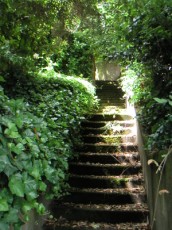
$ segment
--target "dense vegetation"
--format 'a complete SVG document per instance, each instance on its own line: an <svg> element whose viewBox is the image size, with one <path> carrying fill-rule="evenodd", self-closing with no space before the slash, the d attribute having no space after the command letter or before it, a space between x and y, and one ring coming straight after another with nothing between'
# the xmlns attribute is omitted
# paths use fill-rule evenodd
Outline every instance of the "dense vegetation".
<svg viewBox="0 0 172 230"><path fill-rule="evenodd" d="M21 223L28 220L28 212L34 208L41 214L46 210L40 201L41 196L47 199L52 199L54 196L59 197L64 194L67 187L66 180L67 176L68 162L69 158L74 156L74 150L78 142L78 132L80 123L83 118L84 113L88 112L93 105L94 99L94 88L87 82L81 79L77 79L70 77L55 74L54 72L47 72L36 77L29 79L24 79L18 82L10 95L16 95L19 99L10 99L6 96L1 87L0 102L1 107L0 130L0 137L1 141L0 152L0 160L1 164L0 169L1 181L0 202L1 220L0 227L4 229L9 229L9 225L13 225L18 230Z"/></svg>
<svg viewBox="0 0 172 230"><path fill-rule="evenodd" d="M124 90L138 109L138 117L143 127L146 139L147 149L151 152L158 152L161 150L167 151L171 144L171 132L170 127L172 123L172 90L172 64L172 39L171 41L172 34L172 2L164 0L148 0L138 1L134 0L126 1L116 0L118 1L108 0L99 3L98 8L101 15L101 24L97 38L94 35L94 39L98 42L94 41L97 57L109 60L118 60L122 68L122 74L121 83ZM91 33L96 35L95 28Z"/></svg>
<svg viewBox="0 0 172 230"><path fill-rule="evenodd" d="M95 102L94 87L82 78L65 76L72 75L93 79L95 61L105 60L119 62L122 70L121 85L127 95L138 109L138 116L142 124L146 138L147 149L151 152L157 153L161 150L166 153L171 144L172 96L172 68L171 64L172 60L172 2L164 0L145 0L141 1L133 0L71 0L67 1L37 0L20 0L16 1L8 0L0 0L0 14L2 19L0 23L0 113L0 174L1 178L0 187L0 228L5 230L12 226L16 229L20 229L20 225L28 219L28 212L34 208L41 214L45 209L39 201L41 196L49 198L62 196L67 186L65 180L67 176L68 160L74 153L74 147L78 142L78 128L85 112L92 108Z"/></svg>
<svg viewBox="0 0 172 230"><path fill-rule="evenodd" d="M79 127L85 113L88 113L93 107L96 101L94 87L86 80L77 77L67 76L58 72L89 77L92 70L92 54L87 51L88 44L85 43L83 38L76 40L74 35L66 30L67 24L72 30L72 26L69 21L72 17L79 21L80 14L77 10L75 2L57 1L27 1L21 0L17 1L0 0L0 12L3 19L0 24L0 108L0 175L1 179L0 184L0 229L20 229L21 225L29 220L29 212L34 209L40 214L45 213L45 208L41 201L41 198L51 199L54 197L60 197L66 193L68 186L66 180L68 176L68 160L74 156L76 147L79 143ZM77 6L82 10L86 9L81 0ZM83 56L83 52L87 52L87 55ZM81 67L76 70L76 66ZM73 55L72 59L69 58Z"/></svg>

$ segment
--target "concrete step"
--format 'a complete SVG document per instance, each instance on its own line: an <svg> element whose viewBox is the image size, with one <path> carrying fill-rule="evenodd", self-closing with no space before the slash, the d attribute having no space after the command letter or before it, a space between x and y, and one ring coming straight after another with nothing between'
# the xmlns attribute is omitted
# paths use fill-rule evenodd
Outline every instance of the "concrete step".
<svg viewBox="0 0 172 230"><path fill-rule="evenodd" d="M94 229L101 230L150 230L149 225L146 223L126 223L112 224L105 222L101 222L94 223L96 222L80 221L69 221L64 218L60 217L60 218L53 220L50 219L48 223L44 226L43 230L74 230L96 230Z"/></svg>
<svg viewBox="0 0 172 230"><path fill-rule="evenodd" d="M146 198L144 190L142 187L138 187L140 188L130 189L125 189L127 188L121 189L85 189L71 188L70 193L70 194L62 198L63 199L59 202L71 202L75 203L92 204L111 204L109 205L116 204L127 204L140 203L144 203L146 202Z"/></svg>
<svg viewBox="0 0 172 230"><path fill-rule="evenodd" d="M121 127L127 128L128 127L132 127L134 126L134 122L133 120L121 121L107 121L109 122L103 121L96 121L84 120L81 125L82 125L83 128L87 127L88 128L101 128L105 130L110 129L115 129L116 127L120 128Z"/></svg>
<svg viewBox="0 0 172 230"><path fill-rule="evenodd" d="M124 100L114 98L114 99L109 98L103 99L102 99L98 97L99 101L100 99L99 104L102 105L107 106L107 105L111 106L115 105L121 107L121 108L125 108L126 106L126 101Z"/></svg>
<svg viewBox="0 0 172 230"><path fill-rule="evenodd" d="M56 218L60 218L62 216L68 220L71 221L71 220L80 221L104 222L116 224L117 223L121 223L130 222L134 223L140 222L145 220L146 221L148 213L147 206L144 204L135 204L119 205L115 205L93 204L83 204L67 203L63 203L60 205L55 205L59 203L53 203L52 205L52 209L54 214Z"/></svg>
<svg viewBox="0 0 172 230"><path fill-rule="evenodd" d="M84 143L83 146L80 147L80 152L87 152L108 153L123 152L134 151L138 151L138 146L132 143L128 143L122 144L124 143L114 144L105 143L99 142L101 143Z"/></svg>
<svg viewBox="0 0 172 230"><path fill-rule="evenodd" d="M127 152L123 153L119 152L115 153L91 153L87 152L85 153L79 153L78 160L76 158L75 162L77 162L79 160L81 162L86 162L99 163L106 164L119 163L126 162L124 163L129 163L133 164L133 165L139 161L139 156L138 152Z"/></svg>
<svg viewBox="0 0 172 230"><path fill-rule="evenodd" d="M123 127L124 128L118 126L111 128L107 129L106 127L102 128L96 128L86 127L81 129L81 134L86 135L92 134L93 135L101 135L99 134L106 135L119 135L119 134L123 135L127 135L132 134L132 128L126 127L127 128Z"/></svg>
<svg viewBox="0 0 172 230"><path fill-rule="evenodd" d="M99 102L100 106L108 106L106 105L110 106L114 106L114 105L119 107L122 108L126 108L126 102L120 102L120 101L113 103L115 102L102 102L100 99L100 104Z"/></svg>
<svg viewBox="0 0 172 230"><path fill-rule="evenodd" d="M91 115L90 113L89 121L116 121L114 120L122 121L133 120L133 117L131 115L125 114L105 114L99 113L101 114L93 114Z"/></svg>
<svg viewBox="0 0 172 230"><path fill-rule="evenodd" d="M88 134L90 135L84 135L82 136L82 140L86 143L95 143L99 142L104 143L129 143L129 142L134 144L134 143L136 144L137 142L136 135L118 135L120 134L116 135L102 135L98 134L100 135Z"/></svg>
<svg viewBox="0 0 172 230"><path fill-rule="evenodd" d="M80 175L120 175L131 175L136 174L141 172L141 165L142 164L138 163L134 165L128 163L114 164L104 164L86 163L77 162L75 163L70 163L69 166L69 172L73 174Z"/></svg>
<svg viewBox="0 0 172 230"><path fill-rule="evenodd" d="M137 187L143 184L143 179L142 175L138 174L139 175L134 175L112 176L106 176L80 175L71 174L69 177L69 183L71 187L84 188L98 188L102 189L102 188L106 189L113 188L111 189L122 188L139 188Z"/></svg>

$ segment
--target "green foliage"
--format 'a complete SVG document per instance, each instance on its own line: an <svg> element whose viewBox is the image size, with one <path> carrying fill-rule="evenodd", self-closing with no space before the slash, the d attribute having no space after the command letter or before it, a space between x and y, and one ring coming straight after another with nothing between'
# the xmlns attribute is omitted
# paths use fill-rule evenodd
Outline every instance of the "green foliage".
<svg viewBox="0 0 172 230"><path fill-rule="evenodd" d="M121 77L119 80L121 84L122 89L125 93L125 96L129 97L129 99L131 103L135 103L140 106L143 104L143 100L145 102L151 99L151 92L153 88L153 82L151 76L151 71L144 65L143 64L136 61L131 64L133 65L129 65L120 72L122 72Z"/></svg>
<svg viewBox="0 0 172 230"><path fill-rule="evenodd" d="M95 48L97 52L96 54L99 58L111 60L112 59L118 60L122 66L127 66L122 72L122 87L130 99L139 109L139 118L144 128L144 132L148 136L147 145L148 149L152 151L156 149L167 149L171 143L170 135L171 136L169 127L171 126L171 94L172 80L171 64L172 58L171 54L172 46L172 31L169 29L172 25L172 2L163 0L149 0L151 1L143 0L144 1L129 0L123 1L119 0L115 1L110 0L106 1L100 1L98 5L98 9L100 13L100 26L97 31L97 35L93 40L92 44Z"/></svg>
<svg viewBox="0 0 172 230"><path fill-rule="evenodd" d="M70 41L68 45L69 38L73 32L77 30L82 21L82 17L86 19L88 14L94 14L95 8L95 4L98 0L93 0L65 1L58 0L54 1L48 0L31 0L27 1L23 0L14 1L4 0L0 0L1 7L0 12L2 19L0 25L0 74L5 77L7 76L11 78L19 75L22 77L29 72L32 72L47 64L46 59L58 57L61 61L61 54L65 52L63 45L67 43L68 50L70 50ZM71 51L67 53L71 56Z"/></svg>
<svg viewBox="0 0 172 230"><path fill-rule="evenodd" d="M60 72L69 75L83 76L85 78L89 78L92 80L93 76L94 66L94 61L93 54L89 45L86 41L82 34L77 33L69 35L67 41L68 42L63 42L63 45L59 48L59 52L55 53L57 54L52 55L51 59L54 63L54 69L56 72Z"/></svg>
<svg viewBox="0 0 172 230"><path fill-rule="evenodd" d="M160 98L154 98L153 100L149 100L149 102L142 111L145 113L141 115L140 120L141 121L145 131L148 135L147 142L147 148L152 151L156 152L167 149L171 144L172 141L171 136L171 131L172 117L171 113L172 109L172 97L171 95L168 99Z"/></svg>
<svg viewBox="0 0 172 230"><path fill-rule="evenodd" d="M59 1L51 1L47 0L41 1L33 1L35 0L27 1L19 0L18 2L14 1L0 0L1 10L0 8L2 19L0 25L0 62L1 72L6 75L11 74L20 74L27 71L35 69L35 65L38 60L35 60L34 56L35 52L42 56L50 49L50 45L53 39L51 35L51 28L53 25L55 20L55 16L59 10L61 6ZM15 68L15 72L13 68Z"/></svg>
<svg viewBox="0 0 172 230"><path fill-rule="evenodd" d="M130 103L134 103L137 108L137 112L138 118L141 123L145 133L147 137L146 146L149 151L157 152L160 150L168 149L171 144L171 132L170 128L172 123L172 119L171 115L172 107L171 95L166 98L161 98L157 97L153 98L153 95L159 95L155 92L155 88L152 77L152 72L146 69L144 65L134 62L132 66L125 70L124 71L120 80L121 82L122 88L126 94L130 101ZM164 92L164 96L167 94Z"/></svg>
<svg viewBox="0 0 172 230"><path fill-rule="evenodd" d="M16 81L16 85L13 91L7 92L9 96L16 95L16 99L10 99L4 95L3 89L0 87L0 105L1 109L0 126L0 174L1 178L0 187L0 213L1 225L7 230L11 225L16 229L29 219L29 211L35 209L40 214L45 213L45 208L40 201L40 196L50 200L54 197L59 197L63 195L68 187L66 182L68 166L68 161L74 154L74 145L78 144L79 126L85 112L92 108L95 100L94 93L94 87L85 80L79 78L69 77L57 74L53 71L46 71L28 79L23 78L23 81Z"/></svg>

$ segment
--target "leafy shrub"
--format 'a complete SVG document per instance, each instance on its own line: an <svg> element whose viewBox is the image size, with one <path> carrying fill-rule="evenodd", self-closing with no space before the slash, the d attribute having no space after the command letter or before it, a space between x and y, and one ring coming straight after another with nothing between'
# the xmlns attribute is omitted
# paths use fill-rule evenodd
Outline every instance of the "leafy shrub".
<svg viewBox="0 0 172 230"><path fill-rule="evenodd" d="M153 95L156 95L154 91L155 90L153 82L151 76L151 72L145 69L143 65L135 62L132 66L128 67L124 72L120 80L123 90L128 97L131 103L134 103L137 108L137 116L142 125L146 139L146 148L151 152L157 152L160 150L167 150L171 143L171 129L170 129L172 122L172 118L171 114L172 108L172 94L165 98L153 97ZM165 95L168 92L164 92Z"/></svg>
<svg viewBox="0 0 172 230"><path fill-rule="evenodd" d="M23 81L16 81L16 87L11 91L6 90L9 96L17 95L15 99L10 99L4 95L3 89L0 87L0 111L1 115L0 122L0 172L1 180L0 185L1 189L0 194L0 218L1 220L0 227L5 230L12 226L18 230L24 221L28 221L29 210L36 209L40 215L45 211L45 207L39 201L41 196L50 199L62 196L68 187L66 181L67 177L68 161L75 153L74 149L78 141L79 130L79 126L84 114L92 108L94 103L94 90L93 86L84 80L58 75L51 71L42 73L38 77L27 79L23 78ZM92 92L88 91L83 82L88 85Z"/></svg>
<svg viewBox="0 0 172 230"><path fill-rule="evenodd" d="M58 47L58 51L55 55L54 53L51 58L54 63L54 68L56 72L60 72L65 74L67 75L71 75L82 76L86 78L90 78L93 76L94 66L94 60L92 51L84 36L79 34L80 33L74 33L76 34L72 34L68 35L68 37L67 42L63 41L63 46L61 43L61 47Z"/></svg>

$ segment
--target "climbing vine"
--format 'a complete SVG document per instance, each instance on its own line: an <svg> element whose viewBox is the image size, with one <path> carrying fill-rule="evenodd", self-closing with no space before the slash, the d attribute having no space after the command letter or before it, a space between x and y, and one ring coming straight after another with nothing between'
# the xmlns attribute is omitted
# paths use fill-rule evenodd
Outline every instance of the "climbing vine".
<svg viewBox="0 0 172 230"><path fill-rule="evenodd" d="M29 220L29 211L34 209L40 214L45 213L45 208L41 201L41 196L45 199L50 199L64 195L68 186L66 182L69 158L73 157L76 145L79 144L79 126L85 112L94 107L95 98L94 93L94 87L85 80L79 78L69 77L62 75L58 75L53 71L45 71L36 77L30 77L29 81L23 78L23 81L16 81L16 85L11 92L6 89L6 93L10 96L6 97L1 86L0 91L1 116L0 121L0 175L1 179L0 186L0 217L1 221L0 226L2 229L7 230L11 225L15 229L20 229L20 226Z"/></svg>

